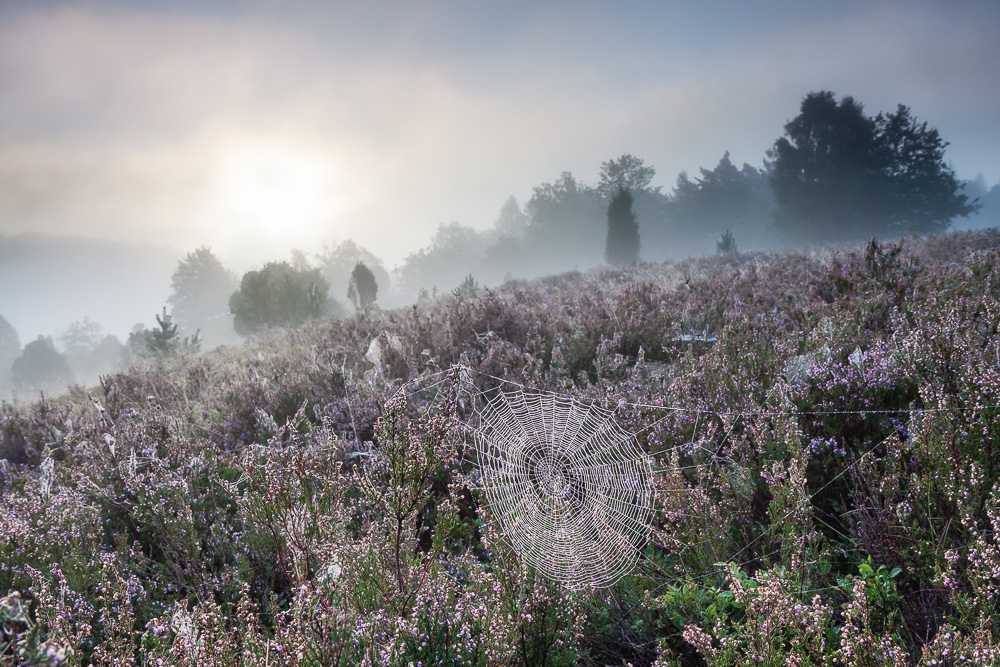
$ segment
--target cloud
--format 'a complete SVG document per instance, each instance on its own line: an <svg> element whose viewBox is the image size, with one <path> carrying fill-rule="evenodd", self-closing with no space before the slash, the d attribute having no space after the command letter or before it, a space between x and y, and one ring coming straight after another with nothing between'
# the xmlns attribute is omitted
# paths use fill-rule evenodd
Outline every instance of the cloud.
<svg viewBox="0 0 1000 667"><path fill-rule="evenodd" d="M670 187L678 171L713 165L726 149L736 161L759 162L807 91L825 88L857 96L872 113L904 103L941 130L960 174L1000 178L992 153L982 147L997 144L1000 94L984 75L1000 55L989 18L997 14L986 5L969 4L965 13L925 3L861 3L817 14L790 3L783 12L755 13L726 2L672 13L655 4L625 17L600 5L523 4L511 19L450 5L344 8L321 3L280 12L269 4L236 11L140 10L111 5L24 11L6 16L0 29L0 232L37 230L171 244L186 250L206 242L244 267L283 255L291 245L311 249L327 238L352 236L393 263L428 240L438 223L454 220L479 226L490 224L509 193L526 200L533 187L570 169L587 181L596 179L600 162L630 151L658 168L657 183ZM288 164L320 160L330 168L329 194L338 200L336 212L279 238L255 231L236 213L219 208L219 185L233 156L262 145L285 156Z"/></svg>

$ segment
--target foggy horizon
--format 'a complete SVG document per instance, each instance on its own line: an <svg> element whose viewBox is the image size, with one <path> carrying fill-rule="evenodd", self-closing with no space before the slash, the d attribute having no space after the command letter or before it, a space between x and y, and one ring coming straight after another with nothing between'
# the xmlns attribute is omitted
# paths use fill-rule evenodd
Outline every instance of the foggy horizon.
<svg viewBox="0 0 1000 667"><path fill-rule="evenodd" d="M680 173L713 167L727 150L734 164L758 166L808 92L826 90L859 100L870 115L905 105L949 142L946 157L960 179L1000 183L1000 91L992 83L999 50L1000 6L989 2L770 3L764 8L723 0L694 7L640 3L624 9L597 3L505 3L503 7L474 7L448 2L351 7L304 1L278 7L263 3L0 2L0 235L40 234L152 245L164 257L207 245L236 273L288 258L292 248L316 253L324 243L353 239L392 267L428 244L440 224L454 222L483 231L493 224L509 195L524 206L535 187L570 171L581 183L596 184L602 162L629 152L657 170L652 184L669 193ZM57 317L65 327L82 316L71 306L31 324L13 321L7 303L0 307L27 344ZM169 287L169 272L160 291L119 318L150 323ZM121 338L122 324L103 321L92 317Z"/></svg>

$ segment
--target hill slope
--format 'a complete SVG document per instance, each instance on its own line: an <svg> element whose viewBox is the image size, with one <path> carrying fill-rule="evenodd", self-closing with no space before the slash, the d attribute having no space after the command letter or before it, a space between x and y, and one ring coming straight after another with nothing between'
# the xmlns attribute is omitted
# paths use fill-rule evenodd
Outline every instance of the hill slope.
<svg viewBox="0 0 1000 667"><path fill-rule="evenodd" d="M764 664L846 662L863 653L897 665L963 655L982 664L1000 649L994 573L1000 569L1000 408L1000 234L994 230L886 245L712 259L556 276L365 318L320 323L164 367L139 367L105 381L98 406L82 397L4 408L1 429L0 609L26 652L71 649L96 661L116 662L134 654L173 665L225 659L237 665L267 659L285 664L440 664L652 664L729 664L724 657L760 656ZM610 409L654 461L655 509L649 538L629 547L641 551L636 571L599 594L568 590L537 575L508 544L483 500L470 431L489 392L502 388L548 392ZM14 593L38 603L37 612L17 612ZM598 504L604 490L588 486L584 501ZM524 487L526 508L544 487Z"/></svg>

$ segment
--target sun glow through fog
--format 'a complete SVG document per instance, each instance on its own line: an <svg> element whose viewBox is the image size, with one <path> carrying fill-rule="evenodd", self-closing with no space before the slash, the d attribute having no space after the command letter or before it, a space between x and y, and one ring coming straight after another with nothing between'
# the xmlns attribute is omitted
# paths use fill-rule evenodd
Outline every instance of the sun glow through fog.
<svg viewBox="0 0 1000 667"><path fill-rule="evenodd" d="M318 156L284 147L256 147L232 151L225 156L220 165L218 187L218 207L231 223L243 226L246 231L254 230L272 235L303 232L329 222L341 206L335 194L333 166L329 161Z"/></svg>

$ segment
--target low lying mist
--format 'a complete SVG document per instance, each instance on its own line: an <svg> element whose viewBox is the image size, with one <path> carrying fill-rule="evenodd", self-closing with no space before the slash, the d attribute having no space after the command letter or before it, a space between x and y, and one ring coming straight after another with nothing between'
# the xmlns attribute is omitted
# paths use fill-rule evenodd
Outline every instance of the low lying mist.
<svg viewBox="0 0 1000 667"><path fill-rule="evenodd" d="M973 229L1000 224L1000 184L959 180L944 159L945 141L901 106L892 114L867 117L854 99L823 92L806 95L799 113L758 166L734 164L726 151L715 165L678 175L670 192L655 184L656 168L628 153L602 163L597 183L586 183L568 171L535 187L523 204L513 195L506 199L493 221L441 223L429 242L390 268L379 258L379 248L364 248L350 238L272 258L241 274L224 265L213 248L202 246L185 253L169 248L72 237L29 234L0 238L0 391L58 391L72 383L88 384L135 361L238 344L246 336L316 318L337 317L432 301L437 296L478 290L504 282L605 265L792 247L810 244L933 233L950 228ZM837 123L866 128L867 162L861 164L836 131ZM625 217L628 252L612 251L614 216ZM919 151L892 138L905 131Z"/></svg>

